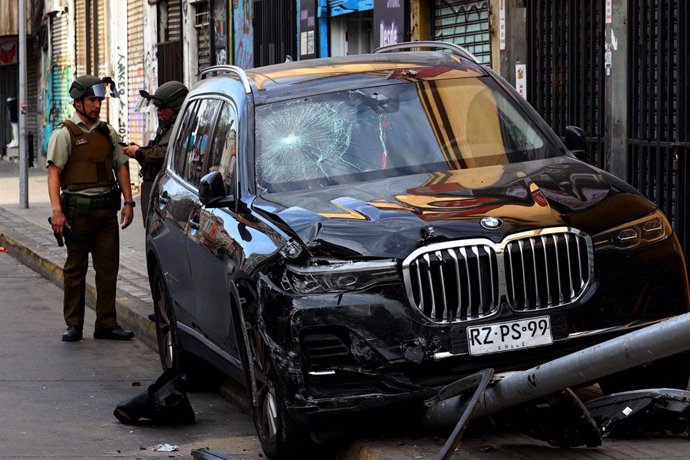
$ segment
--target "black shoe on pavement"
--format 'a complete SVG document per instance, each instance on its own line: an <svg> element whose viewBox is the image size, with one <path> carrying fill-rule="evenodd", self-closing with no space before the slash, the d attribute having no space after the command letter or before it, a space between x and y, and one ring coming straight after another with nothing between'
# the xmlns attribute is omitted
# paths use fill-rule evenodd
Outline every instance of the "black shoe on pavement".
<svg viewBox="0 0 690 460"><path fill-rule="evenodd" d="M111 328L103 329L98 329L94 330L94 339L117 340L129 340L134 337L134 333L130 331L125 330L119 325Z"/></svg>
<svg viewBox="0 0 690 460"><path fill-rule="evenodd" d="M82 331L82 327L74 325L72 326L68 326L65 330L62 335L62 341L73 342L79 341L83 338Z"/></svg>

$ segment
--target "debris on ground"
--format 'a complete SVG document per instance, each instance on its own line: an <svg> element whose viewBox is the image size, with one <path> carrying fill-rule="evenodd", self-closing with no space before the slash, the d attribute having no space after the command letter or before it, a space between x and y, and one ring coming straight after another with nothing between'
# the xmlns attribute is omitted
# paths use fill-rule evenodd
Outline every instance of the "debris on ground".
<svg viewBox="0 0 690 460"><path fill-rule="evenodd" d="M690 392L684 390L665 388L659 389L645 389L615 393L590 400L584 404L598 425L603 436L625 438L659 435L688 435L690 431Z"/></svg>
<svg viewBox="0 0 690 460"><path fill-rule="evenodd" d="M158 444L155 448L154 446L153 451L160 452L171 452L178 451L178 446L165 443L166 444Z"/></svg>
<svg viewBox="0 0 690 460"><path fill-rule="evenodd" d="M119 403L114 411L114 416L124 424L138 424L142 419L147 423L161 425L176 425L191 424L195 422L195 414L185 391L186 378L183 373L168 369L145 391L130 399Z"/></svg>

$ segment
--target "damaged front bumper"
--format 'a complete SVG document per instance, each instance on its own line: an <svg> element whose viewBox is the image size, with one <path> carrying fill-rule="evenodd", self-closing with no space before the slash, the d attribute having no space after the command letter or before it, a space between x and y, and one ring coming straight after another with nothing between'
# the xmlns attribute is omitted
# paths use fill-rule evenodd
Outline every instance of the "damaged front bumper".
<svg viewBox="0 0 690 460"><path fill-rule="evenodd" d="M555 337L552 345L539 347L538 352L531 348L479 356L469 356L465 332L468 325L463 323L445 324L431 323L407 305L401 287L395 284L374 287L364 292L348 292L336 294L296 295L288 293L270 281L269 277L262 277L258 285L260 312L260 324L266 337L270 339L272 356L281 376L287 406L295 418L314 425L329 421L333 413L344 415L403 405L413 408L405 413L416 413L424 410L424 400L436 394L443 386L485 368L494 368L497 373L524 369L641 328L665 318L668 311L655 317L646 308L644 318L602 328L595 327L596 315L590 310L598 308L597 293L587 297L590 303L548 312ZM676 299L674 303L680 307L671 314L683 313L686 305L683 299ZM595 318L589 325L571 318L575 315ZM505 316L496 316L484 322L495 322L512 317L509 310ZM622 317L633 318L635 312L629 311Z"/></svg>

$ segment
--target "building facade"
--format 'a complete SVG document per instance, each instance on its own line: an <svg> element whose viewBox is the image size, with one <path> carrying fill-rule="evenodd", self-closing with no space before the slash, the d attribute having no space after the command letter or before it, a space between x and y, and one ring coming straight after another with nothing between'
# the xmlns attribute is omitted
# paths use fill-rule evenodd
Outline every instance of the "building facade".
<svg viewBox="0 0 690 460"><path fill-rule="evenodd" d="M191 87L204 67L229 64L247 68L295 60L369 52L382 45L411 40L447 41L463 46L513 84L561 136L568 125L582 126L587 135L592 163L627 180L655 202L669 215L686 248L690 246L690 230L686 224L689 210L685 197L690 168L686 159L690 150L689 91L690 71L690 5L682 0L27 0L27 59L41 64L27 67L27 130L36 154L44 154L49 137L56 124L72 112L67 88L76 74L89 73L114 77L125 96L109 105L103 114L126 140L143 144L153 137L157 125L154 115L133 110L141 88L151 92L164 81L179 80ZM0 101L17 95L17 0L5 0L10 6L0 12ZM7 110L0 113L0 146L7 144L10 133Z"/></svg>

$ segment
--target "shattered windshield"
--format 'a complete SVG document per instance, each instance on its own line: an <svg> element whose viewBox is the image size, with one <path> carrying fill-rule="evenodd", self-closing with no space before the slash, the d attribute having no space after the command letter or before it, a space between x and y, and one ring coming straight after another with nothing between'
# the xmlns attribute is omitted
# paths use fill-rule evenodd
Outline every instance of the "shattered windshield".
<svg viewBox="0 0 690 460"><path fill-rule="evenodd" d="M266 104L256 108L256 179L260 193L303 190L341 184L356 183L388 177L497 165L550 157L561 154L540 131L490 79L480 77L421 81L343 91Z"/></svg>

